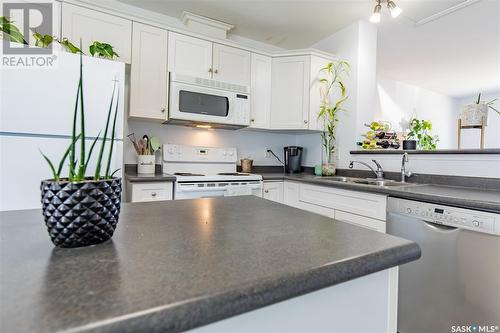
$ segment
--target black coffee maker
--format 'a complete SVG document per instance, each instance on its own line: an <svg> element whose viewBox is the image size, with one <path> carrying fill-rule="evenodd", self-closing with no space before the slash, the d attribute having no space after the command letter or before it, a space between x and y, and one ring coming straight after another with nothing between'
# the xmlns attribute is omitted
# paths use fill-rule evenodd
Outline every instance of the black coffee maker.
<svg viewBox="0 0 500 333"><path fill-rule="evenodd" d="M301 163L302 157L303 147L297 146L286 146L288 147L284 147L284 157L285 171L288 173L300 173L302 170L301 166L302 162Z"/></svg>

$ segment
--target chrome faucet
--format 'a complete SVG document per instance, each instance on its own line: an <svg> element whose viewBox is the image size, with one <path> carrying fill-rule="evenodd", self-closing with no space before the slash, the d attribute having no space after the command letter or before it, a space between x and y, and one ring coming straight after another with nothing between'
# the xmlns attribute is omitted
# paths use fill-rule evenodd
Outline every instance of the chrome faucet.
<svg viewBox="0 0 500 333"><path fill-rule="evenodd" d="M406 182L405 178L408 177L409 177L413 174L410 171L406 170L406 164L408 163L409 159L408 153L406 151L403 155L402 159L401 168L401 182L404 183Z"/></svg>
<svg viewBox="0 0 500 333"><path fill-rule="evenodd" d="M352 169L355 163L361 164L369 168L376 176L377 180L383 180L384 178L384 172L380 164L374 159L373 158L373 163L375 164L377 168L376 170L373 168L368 164L362 161L356 161L358 160L350 161L350 163L349 168Z"/></svg>

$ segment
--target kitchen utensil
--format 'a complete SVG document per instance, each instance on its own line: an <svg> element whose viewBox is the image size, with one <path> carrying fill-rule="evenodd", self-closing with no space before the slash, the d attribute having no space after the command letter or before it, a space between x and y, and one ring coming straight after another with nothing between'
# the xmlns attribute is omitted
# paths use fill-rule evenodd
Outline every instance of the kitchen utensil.
<svg viewBox="0 0 500 333"><path fill-rule="evenodd" d="M148 135L144 135L142 139L146 142L145 143L146 155L150 155L151 153L150 145L150 141Z"/></svg>
<svg viewBox="0 0 500 333"><path fill-rule="evenodd" d="M151 137L150 140L150 146L152 150L153 155L154 153L154 152L159 150L161 146L161 143L158 137Z"/></svg>
<svg viewBox="0 0 500 333"><path fill-rule="evenodd" d="M147 155L146 146L146 141L144 139L140 139L138 142L138 149L140 153L138 154L141 155Z"/></svg>
<svg viewBox="0 0 500 333"><path fill-rule="evenodd" d="M140 155L141 153L141 151L139 149L136 138L135 137L135 133L132 133L128 135L127 136L132 143L137 154Z"/></svg>

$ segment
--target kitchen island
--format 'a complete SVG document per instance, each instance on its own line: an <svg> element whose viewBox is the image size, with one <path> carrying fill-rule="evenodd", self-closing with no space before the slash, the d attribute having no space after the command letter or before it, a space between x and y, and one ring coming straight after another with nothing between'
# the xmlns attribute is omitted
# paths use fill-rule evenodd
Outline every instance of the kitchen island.
<svg viewBox="0 0 500 333"><path fill-rule="evenodd" d="M112 240L96 246L73 249L57 249L50 243L40 210L0 212L0 332L54 331L93 332L182 331L192 329L203 331L301 330L356 331L394 331L395 307L390 304L395 297L394 273L399 265L418 259L421 251L415 243L251 196L223 198L124 204L117 229Z"/></svg>

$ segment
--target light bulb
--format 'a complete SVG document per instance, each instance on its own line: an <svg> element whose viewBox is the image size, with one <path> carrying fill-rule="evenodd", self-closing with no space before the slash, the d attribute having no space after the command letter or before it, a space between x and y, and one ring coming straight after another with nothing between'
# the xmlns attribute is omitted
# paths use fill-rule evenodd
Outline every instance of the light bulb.
<svg viewBox="0 0 500 333"><path fill-rule="evenodd" d="M370 17L370 22L375 23L379 23L381 19L381 17L380 13L373 13Z"/></svg>
<svg viewBox="0 0 500 333"><path fill-rule="evenodd" d="M380 2L374 7L374 11L370 18L370 21L374 23L379 23L381 18L380 12L382 7L381 8Z"/></svg>
<svg viewBox="0 0 500 333"><path fill-rule="evenodd" d="M397 17L402 13L402 9L398 6L391 0L389 0L387 4L388 9L389 8L392 18L396 18Z"/></svg>

